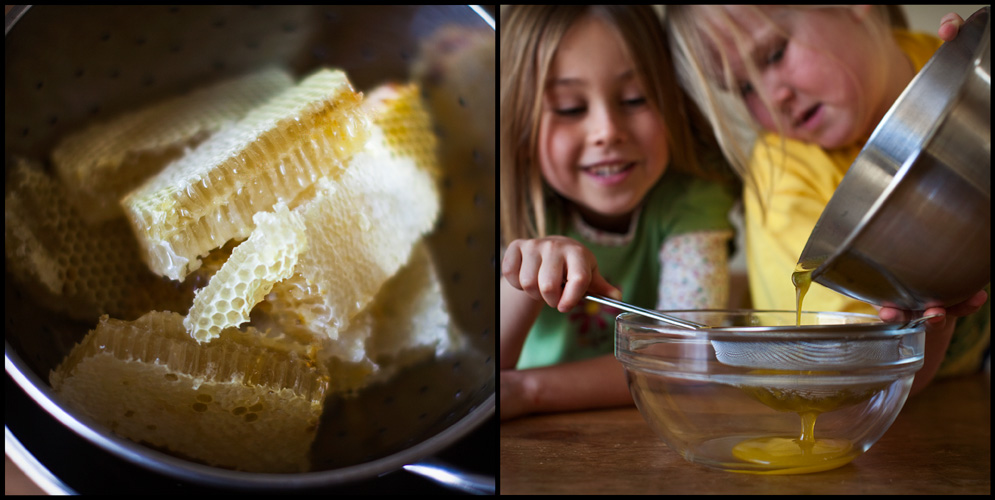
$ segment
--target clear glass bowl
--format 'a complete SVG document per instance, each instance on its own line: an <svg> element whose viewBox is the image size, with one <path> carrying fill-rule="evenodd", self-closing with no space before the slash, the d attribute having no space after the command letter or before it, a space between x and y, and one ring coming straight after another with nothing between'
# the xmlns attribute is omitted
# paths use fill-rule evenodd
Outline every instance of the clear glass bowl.
<svg viewBox="0 0 995 500"><path fill-rule="evenodd" d="M708 325L708 329L689 330L630 313L621 314L616 320L616 357L625 367L630 390L641 415L668 446L693 463L729 471L764 474L795 474L827 470L843 466L869 449L891 425L906 400L915 374L923 364L924 326L908 327L882 323L876 316L848 313L802 312L800 326L796 326L796 311L711 310L707 311L667 311L669 315Z"/></svg>

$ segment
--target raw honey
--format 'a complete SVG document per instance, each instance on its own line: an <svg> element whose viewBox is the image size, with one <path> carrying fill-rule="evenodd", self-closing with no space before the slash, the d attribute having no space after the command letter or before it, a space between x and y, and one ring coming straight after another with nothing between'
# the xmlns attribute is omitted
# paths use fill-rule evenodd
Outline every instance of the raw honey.
<svg viewBox="0 0 995 500"><path fill-rule="evenodd" d="M791 279L796 291L796 325L801 327L801 316L803 300L809 289L812 281L812 274L817 267L821 264L824 259L817 260L798 262L791 276Z"/></svg>
<svg viewBox="0 0 995 500"><path fill-rule="evenodd" d="M767 471L739 471L763 474L796 474L817 472L837 468L853 460L858 453L849 441L842 439L815 439L807 440L782 437L764 437L745 440L735 446L732 451L735 457L746 462L767 465L773 468ZM814 429L815 415L809 417ZM804 420L809 415L803 415Z"/></svg>
<svg viewBox="0 0 995 500"><path fill-rule="evenodd" d="M760 437L745 440L732 447L733 456L746 462L772 467L767 473L789 474L815 472L840 467L860 454L847 439L816 439L815 427L818 415L861 403L883 389L883 386L835 389L822 389L816 386L789 387L743 386L742 390L768 407L780 411L797 413L802 421L799 437L785 436ZM792 379L837 375L834 371L752 370L751 375L797 375Z"/></svg>
<svg viewBox="0 0 995 500"><path fill-rule="evenodd" d="M839 467L853 460L860 452L846 439L816 439L815 427L818 415L864 402L884 387L849 388L821 390L817 388L790 388L743 386L744 392L769 407L779 411L798 413L801 420L801 431L799 437L781 436L772 436L747 439L732 447L732 455L745 462L767 466L771 469L763 471L741 471L746 472L776 474L792 474L818 472ZM823 260L799 262L792 274L791 279L796 291L796 326L801 326L801 315L804 298L812 283L812 273ZM833 372L774 370L753 370L751 374L795 375L799 378L835 374Z"/></svg>

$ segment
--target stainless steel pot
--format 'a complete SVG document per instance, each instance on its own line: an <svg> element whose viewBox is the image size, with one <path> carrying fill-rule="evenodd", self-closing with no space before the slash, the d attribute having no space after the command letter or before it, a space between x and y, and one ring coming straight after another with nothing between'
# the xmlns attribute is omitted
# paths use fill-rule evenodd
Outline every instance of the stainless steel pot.
<svg viewBox="0 0 995 500"><path fill-rule="evenodd" d="M890 109L844 177L811 234L798 262L818 264L811 279L839 292L869 303L919 311L933 305L951 305L966 299L990 282L990 7L982 8L968 19L955 39L942 45Z"/></svg>
<svg viewBox="0 0 995 500"><path fill-rule="evenodd" d="M5 45L5 158L8 168L14 155L44 160L58 138L88 121L244 71L280 62L302 76L323 65L344 68L358 89L368 89L388 79L406 80L422 41L451 24L494 30L493 14L474 6L137 6L15 7L7 11ZM449 165L444 177L442 218L429 243L442 280L452 319L470 340L471 348L453 358L415 368L351 401L329 398L313 456L316 471L300 474L254 474L209 467L162 453L116 436L108 429L66 408L47 384L48 374L88 328L54 316L21 294L8 274L5 279L5 368L8 376L47 414L91 444L137 466L182 481L221 488L252 489L312 490L368 479L402 468L431 476L442 471L430 458L495 416L496 273L494 144L486 139L469 147L466 162ZM494 116L495 99L453 95L453 103L471 116ZM457 474L457 488L480 493L494 490L494 479ZM443 140L467 146L466 128L439 126ZM496 453L496 435L492 446L479 453ZM495 120L483 121L492 130Z"/></svg>

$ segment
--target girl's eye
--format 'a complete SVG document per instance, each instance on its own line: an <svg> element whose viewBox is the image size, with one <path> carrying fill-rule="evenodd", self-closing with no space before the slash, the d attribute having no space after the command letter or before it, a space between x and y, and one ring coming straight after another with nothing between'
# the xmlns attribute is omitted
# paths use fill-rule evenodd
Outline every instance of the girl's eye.
<svg viewBox="0 0 995 500"><path fill-rule="evenodd" d="M639 107L643 105L647 102L645 97L635 97L637 98L625 99L623 102L624 105L630 107Z"/></svg>
<svg viewBox="0 0 995 500"><path fill-rule="evenodd" d="M768 52L766 60L766 64L776 64L782 60L785 52L787 41L782 41L776 45Z"/></svg>
<svg viewBox="0 0 995 500"><path fill-rule="evenodd" d="M775 65L782 61L786 52L787 40L782 40L773 45L770 50L766 51L765 55L762 61L758 61L762 69L766 66L770 66ZM750 82L744 82L739 84L738 88L741 95L746 96L752 94L755 90L753 86Z"/></svg>
<svg viewBox="0 0 995 500"><path fill-rule="evenodd" d="M567 108L558 108L553 111L558 115L569 117L574 116L578 116L582 114L587 110L583 107L569 107Z"/></svg>

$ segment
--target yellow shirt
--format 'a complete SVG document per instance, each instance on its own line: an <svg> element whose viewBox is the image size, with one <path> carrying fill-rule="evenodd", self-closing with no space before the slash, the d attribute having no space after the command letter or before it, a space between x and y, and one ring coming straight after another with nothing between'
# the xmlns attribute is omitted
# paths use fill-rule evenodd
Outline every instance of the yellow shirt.
<svg viewBox="0 0 995 500"><path fill-rule="evenodd" d="M756 192L749 188L744 191L744 209L746 237L746 257L753 308L795 310L795 290L790 278L799 257L817 221L849 167L862 149L863 143L833 150L826 150L815 144L781 138L775 134L766 134L754 149L750 169L764 198L762 206ZM805 298L803 309L810 310L858 312L877 315L875 309L868 304L843 295L814 282ZM919 72L942 42L934 36L895 30L895 39ZM967 356L978 361L988 346L990 324L986 319L982 332L972 332L969 349L962 349L958 357ZM971 365L976 369L979 362L948 359L946 365Z"/></svg>

